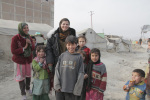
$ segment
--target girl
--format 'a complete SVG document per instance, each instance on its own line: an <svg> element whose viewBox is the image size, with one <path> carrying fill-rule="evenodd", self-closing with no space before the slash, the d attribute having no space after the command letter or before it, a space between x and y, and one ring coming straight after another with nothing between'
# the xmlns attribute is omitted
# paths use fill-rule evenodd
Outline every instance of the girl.
<svg viewBox="0 0 150 100"><path fill-rule="evenodd" d="M84 81L82 91L81 96L79 96L77 100L85 100L86 94L86 88L88 75L87 74L87 66L86 68L87 64L85 63L84 64L84 73L85 71L84 76ZM80 53L82 56L84 62L85 62L85 61L86 53L82 50L78 50L77 53Z"/></svg>
<svg viewBox="0 0 150 100"><path fill-rule="evenodd" d="M34 58L32 62L33 70L34 70L34 74L33 78L34 76L33 87L33 100L50 100L48 95L49 91L49 80L48 73L50 72L47 65L46 64L45 51L45 47L41 45L42 46L38 46L36 50L37 55L38 56Z"/></svg>
<svg viewBox="0 0 150 100"><path fill-rule="evenodd" d="M88 78L87 89L86 96L86 100L103 100L103 93L106 89L106 86L107 74L105 65L101 62L100 57L101 57L100 50L96 48L93 48L90 52L90 60L88 66L87 65L88 71L87 69L88 73Z"/></svg>
<svg viewBox="0 0 150 100"><path fill-rule="evenodd" d="M90 49L89 48L85 46L86 42L87 41L85 36L79 36L78 39L78 45L76 49L76 51L81 50L82 50L86 53L85 62L87 65L89 61L89 57Z"/></svg>
<svg viewBox="0 0 150 100"><path fill-rule="evenodd" d="M12 59L14 62L14 67L15 79L18 83L19 81L19 86L21 91L22 99L25 100L26 100L26 93L32 94L32 93L30 89L31 72L32 53L33 49L34 51L34 46L31 38L29 34L28 33L29 31L28 24L24 23L20 23L18 26L18 31L19 33L17 35L13 36L11 43L11 49L12 55L13 53ZM26 92L25 90L26 88Z"/></svg>

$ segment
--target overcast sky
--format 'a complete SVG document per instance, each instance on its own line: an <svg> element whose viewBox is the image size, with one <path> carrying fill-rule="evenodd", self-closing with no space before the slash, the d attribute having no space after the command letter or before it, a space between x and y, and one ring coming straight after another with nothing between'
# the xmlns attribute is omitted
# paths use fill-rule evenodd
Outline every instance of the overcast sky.
<svg viewBox="0 0 150 100"><path fill-rule="evenodd" d="M57 28L60 20L63 18L67 18L69 19L71 23L70 27L75 28L77 32L91 27L91 20L90 11L94 11L93 18L93 29L98 33L100 33L104 31L105 34L119 35L125 37L123 38L136 39L140 38L141 34L141 27L144 25L150 25L150 0L53 0L55 1L54 8L54 24L55 28Z"/></svg>

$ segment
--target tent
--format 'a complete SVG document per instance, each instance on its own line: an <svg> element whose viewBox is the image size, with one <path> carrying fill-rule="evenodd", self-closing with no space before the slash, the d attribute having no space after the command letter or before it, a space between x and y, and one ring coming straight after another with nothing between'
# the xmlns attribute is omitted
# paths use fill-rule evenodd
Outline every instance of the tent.
<svg viewBox="0 0 150 100"><path fill-rule="evenodd" d="M94 48L105 49L106 51L106 46L107 42L105 38L103 38L96 33L93 29L89 28L84 30L83 30L79 32L77 32L77 36L85 36L87 40L86 46L90 48L90 49Z"/></svg>
<svg viewBox="0 0 150 100"><path fill-rule="evenodd" d="M1 56L2 54L4 58L10 59L11 55L12 57L10 46L11 48L11 38L18 33L18 24L21 23L17 21L5 20L0 19L1 23L0 24L0 50ZM48 32L48 31L52 29L52 27L46 24L41 24L31 23L27 23L29 27L29 34L33 35L37 32L39 32L46 36L46 35ZM41 41L40 39L38 40L37 38L37 41Z"/></svg>
<svg viewBox="0 0 150 100"><path fill-rule="evenodd" d="M107 50L112 50L112 49L116 51L116 52L125 51L132 52L132 50L131 43L132 45L131 41L123 39L122 38L122 37L110 35L106 35L107 39Z"/></svg>

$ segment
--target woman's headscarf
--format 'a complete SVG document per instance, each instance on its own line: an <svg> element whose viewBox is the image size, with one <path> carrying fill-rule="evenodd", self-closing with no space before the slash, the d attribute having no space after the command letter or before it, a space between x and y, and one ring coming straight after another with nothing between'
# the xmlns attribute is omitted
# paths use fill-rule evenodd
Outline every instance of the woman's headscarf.
<svg viewBox="0 0 150 100"><path fill-rule="evenodd" d="M20 34L20 35L25 37L26 38L30 39L30 38L29 34L27 34L23 32L23 28L27 25L29 24L23 23L19 23L18 28L18 34ZM29 57L31 54L31 49L30 45L31 45L30 43L26 49L24 49L24 55L23 53L24 57Z"/></svg>
<svg viewBox="0 0 150 100"><path fill-rule="evenodd" d="M18 31L21 36L29 37L29 34L27 34L23 32L23 28L27 25L29 24L25 23L19 23L18 26Z"/></svg>

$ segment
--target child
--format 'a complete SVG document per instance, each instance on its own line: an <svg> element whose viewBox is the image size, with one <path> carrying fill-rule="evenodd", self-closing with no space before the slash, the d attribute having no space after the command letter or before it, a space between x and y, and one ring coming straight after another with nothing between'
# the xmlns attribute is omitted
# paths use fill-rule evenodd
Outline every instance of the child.
<svg viewBox="0 0 150 100"><path fill-rule="evenodd" d="M145 78L146 88L147 98L149 98L150 100L150 67L149 69L150 65L150 54L149 55L148 64L145 71ZM147 52L150 53L150 39L148 41L148 45Z"/></svg>
<svg viewBox="0 0 150 100"><path fill-rule="evenodd" d="M36 56L36 50L37 46L36 39L33 35L31 38L32 38L33 43L35 47L35 48L33 52L33 58L37 57Z"/></svg>
<svg viewBox="0 0 150 100"><path fill-rule="evenodd" d="M86 53L85 62L87 65L89 61L89 57L90 49L89 48L85 46L87 40L85 36L79 36L78 39L78 45L76 49L76 51L81 50L82 50Z"/></svg>
<svg viewBox="0 0 150 100"><path fill-rule="evenodd" d="M13 53L12 59L14 63L14 69L15 79L19 84L20 89L21 91L22 99L25 100L26 100L27 96L26 98L26 93L31 95L32 93L30 89L31 73L31 68L32 56L32 52L34 49L33 41L32 40L28 32L29 32L29 28L27 23L19 23L18 28L18 34L16 34L16 35L12 37L11 45L11 49L12 55Z"/></svg>
<svg viewBox="0 0 150 100"><path fill-rule="evenodd" d="M126 90L127 93L126 100L145 100L146 90L146 84L144 82L145 72L143 70L139 69L135 69L134 71L133 69L132 76L132 80L128 81L124 86L123 88L125 92Z"/></svg>
<svg viewBox="0 0 150 100"><path fill-rule="evenodd" d="M33 43L35 47L34 51L33 52L33 58L37 57L36 56L36 50L37 46L42 45L44 45L44 43L37 43L36 38L35 36L30 37L32 38Z"/></svg>
<svg viewBox="0 0 150 100"><path fill-rule="evenodd" d="M45 47L41 45L42 46L38 46L36 50L37 54L37 57L34 58L32 62L33 70L34 70L34 74L33 78L34 76L33 87L33 100L50 100L48 95L49 91L49 79L48 74L49 70L47 64L46 66L45 51Z"/></svg>
<svg viewBox="0 0 150 100"><path fill-rule="evenodd" d="M88 75L87 89L86 96L86 100L103 100L104 93L103 95L103 93L106 89L107 73L105 65L101 62L100 57L101 57L100 50L96 48L93 48L90 52L90 57L91 61L90 59L88 66L87 67L88 71L87 69Z"/></svg>
<svg viewBox="0 0 150 100"><path fill-rule="evenodd" d="M81 96L79 96L77 100L85 100L86 94L86 87L88 75L87 74L87 66L86 68L87 64L85 63L84 64L84 73L85 71L84 76L84 81L82 91ZM83 61L84 62L85 62L85 61L86 53L82 50L78 50L77 53L80 53L82 55Z"/></svg>
<svg viewBox="0 0 150 100"><path fill-rule="evenodd" d="M60 55L55 69L54 84L54 88L56 91L56 100L75 100L76 97L81 95L82 88L83 84L84 76L84 68L82 56L78 53L75 52L75 49L77 45L77 40L75 36L71 35L67 37L65 41L67 49L67 51L66 51Z"/></svg>

